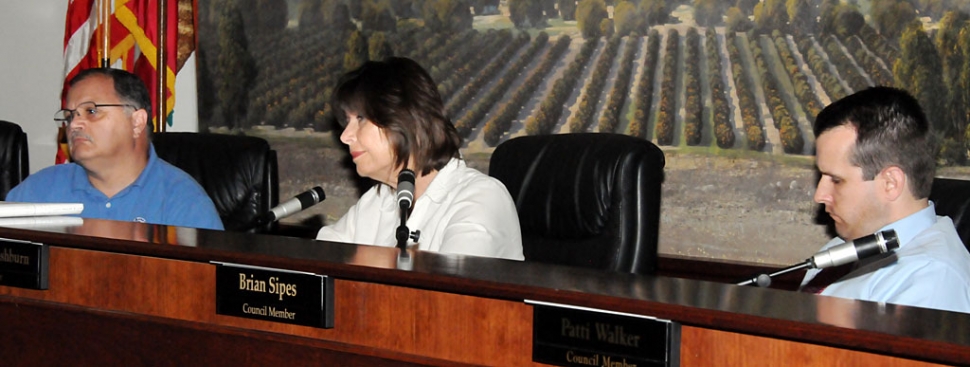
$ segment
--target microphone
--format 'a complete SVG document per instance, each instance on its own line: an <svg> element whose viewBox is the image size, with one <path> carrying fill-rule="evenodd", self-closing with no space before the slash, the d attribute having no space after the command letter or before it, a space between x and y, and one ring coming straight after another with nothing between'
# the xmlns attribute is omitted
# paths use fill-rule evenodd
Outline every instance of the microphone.
<svg viewBox="0 0 970 367"><path fill-rule="evenodd" d="M325 199L325 195L324 191L319 185L305 192L301 193L273 208L263 216L261 223L267 223L274 222L299 212L319 203Z"/></svg>
<svg viewBox="0 0 970 367"><path fill-rule="evenodd" d="M886 230L835 246L817 253L810 258L802 262L774 272L770 274L763 274L735 283L740 286L755 285L762 287L770 286L772 278L784 274L794 271L807 268L813 268L822 269L847 264L876 255L881 254L897 249L899 245L897 235L894 230Z"/></svg>
<svg viewBox="0 0 970 367"><path fill-rule="evenodd" d="M844 243L819 252L812 256L809 260L814 268L825 268L837 266L857 261L872 256L888 252L899 247L898 239L894 230L886 230L862 237L855 240Z"/></svg>
<svg viewBox="0 0 970 367"><path fill-rule="evenodd" d="M399 174L397 184L397 200L401 209L406 210L410 209L414 201L415 179L415 174L412 170L404 168Z"/></svg>
<svg viewBox="0 0 970 367"><path fill-rule="evenodd" d="M405 252L407 239L412 235L406 225L409 210L414 202L415 178L415 174L412 170L405 168L399 172L397 187L397 199L400 210L400 223L396 230L395 236L397 241L397 247Z"/></svg>

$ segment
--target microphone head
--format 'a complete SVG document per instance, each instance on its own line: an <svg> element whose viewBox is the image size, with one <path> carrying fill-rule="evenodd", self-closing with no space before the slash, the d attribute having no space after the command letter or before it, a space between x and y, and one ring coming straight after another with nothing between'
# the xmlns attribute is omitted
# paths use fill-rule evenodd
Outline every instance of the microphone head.
<svg viewBox="0 0 970 367"><path fill-rule="evenodd" d="M415 180L415 173L409 169L404 169L399 173L397 185L397 198L399 205L403 208L410 208L414 200Z"/></svg>
<svg viewBox="0 0 970 367"><path fill-rule="evenodd" d="M405 183L409 183L414 186L415 181L415 173L411 170L406 168L399 171L398 182L398 186Z"/></svg>
<svg viewBox="0 0 970 367"><path fill-rule="evenodd" d="M315 186L309 191L313 193L312 194L314 200L314 204L319 203L325 200L326 196L324 191L321 186Z"/></svg>
<svg viewBox="0 0 970 367"><path fill-rule="evenodd" d="M319 203L325 199L325 194L323 190L319 185L315 187L302 193L298 194L295 198L299 202L299 206L295 207L295 211L303 210L308 208Z"/></svg>
<svg viewBox="0 0 970 367"><path fill-rule="evenodd" d="M318 186L299 194L295 197L279 204L271 209L270 211L264 214L263 218L259 219L257 223L268 223L282 219L319 203L325 199L325 194L322 187Z"/></svg>
<svg viewBox="0 0 970 367"><path fill-rule="evenodd" d="M898 248L899 246L898 238L896 232L892 229L891 229L877 233L878 242L880 246L881 253L889 252Z"/></svg>

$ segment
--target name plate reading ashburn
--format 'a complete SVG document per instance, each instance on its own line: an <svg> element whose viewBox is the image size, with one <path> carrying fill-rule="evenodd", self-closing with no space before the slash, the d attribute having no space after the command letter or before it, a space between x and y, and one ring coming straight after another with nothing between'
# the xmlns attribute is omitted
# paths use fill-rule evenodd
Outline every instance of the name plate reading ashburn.
<svg viewBox="0 0 970 367"><path fill-rule="evenodd" d="M638 315L527 300L526 302L533 305L533 361L543 363L564 366L631 367L662 366L666 367L679 366L680 325L674 322Z"/></svg>
<svg viewBox="0 0 970 367"><path fill-rule="evenodd" d="M10 239L0 239L0 285L42 290L47 290L49 283L48 277L49 263L49 246L44 244Z"/></svg>
<svg viewBox="0 0 970 367"><path fill-rule="evenodd" d="M226 263L213 262L216 266L216 310L218 314L322 328L333 328L334 322L333 278L310 273Z"/></svg>

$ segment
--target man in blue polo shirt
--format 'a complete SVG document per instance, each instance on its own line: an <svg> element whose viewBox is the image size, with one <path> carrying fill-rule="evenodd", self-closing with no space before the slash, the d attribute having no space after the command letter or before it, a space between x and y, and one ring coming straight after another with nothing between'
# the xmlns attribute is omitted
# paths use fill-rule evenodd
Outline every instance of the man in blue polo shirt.
<svg viewBox="0 0 970 367"><path fill-rule="evenodd" d="M222 223L214 205L200 185L188 174L158 158L150 141L152 126L149 95L145 86L134 74L118 69L101 68L84 70L70 81L66 102L68 108L58 112L54 119L69 124L68 143L73 163L51 166L32 175L8 193L7 200L13 202L73 202L85 204L81 217L223 230Z"/></svg>

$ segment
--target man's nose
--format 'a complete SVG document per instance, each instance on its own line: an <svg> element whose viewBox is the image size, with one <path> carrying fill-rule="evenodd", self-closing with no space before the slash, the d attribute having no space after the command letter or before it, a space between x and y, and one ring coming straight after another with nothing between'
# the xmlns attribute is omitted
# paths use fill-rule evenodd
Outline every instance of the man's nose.
<svg viewBox="0 0 970 367"><path fill-rule="evenodd" d="M821 178L818 183L814 194L813 199L816 203L824 204L830 201L829 189L825 179Z"/></svg>
<svg viewBox="0 0 970 367"><path fill-rule="evenodd" d="M83 114L77 111L71 111L71 119L69 125L68 123L68 128L74 130L72 129L80 128L88 122L83 116Z"/></svg>

